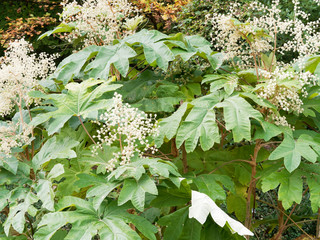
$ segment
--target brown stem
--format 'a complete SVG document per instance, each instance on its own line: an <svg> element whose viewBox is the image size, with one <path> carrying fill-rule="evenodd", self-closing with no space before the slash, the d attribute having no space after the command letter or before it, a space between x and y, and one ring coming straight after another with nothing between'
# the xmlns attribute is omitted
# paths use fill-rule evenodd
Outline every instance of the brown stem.
<svg viewBox="0 0 320 240"><path fill-rule="evenodd" d="M185 143L183 143L182 148L182 157L183 169L183 173L187 173L188 171L187 155L187 153L185 147Z"/></svg>
<svg viewBox="0 0 320 240"><path fill-rule="evenodd" d="M251 197L256 188L256 181L257 179L255 178L256 174L256 163L259 151L261 147L261 140L259 139L255 141L257 142L256 143L253 156L251 156L251 178L249 186L247 193L246 213L245 224L245 225L249 230L251 227L252 216L251 211L252 213L251 204Z"/></svg>
<svg viewBox="0 0 320 240"><path fill-rule="evenodd" d="M179 150L178 150L176 145L175 138L171 139L171 153L173 157L178 157L179 155Z"/></svg>
<svg viewBox="0 0 320 240"><path fill-rule="evenodd" d="M230 131L226 129L225 125L221 123L221 122L216 119L216 122L225 129L229 132L230 132Z"/></svg>
<svg viewBox="0 0 320 240"><path fill-rule="evenodd" d="M284 231L286 227L286 225L291 217L298 204L296 202L295 204L290 212L290 215L289 213L288 217L282 226L279 226L279 228L278 232L275 237L274 239L276 240L281 238L282 234ZM302 196L304 196L307 192L309 188L308 186L303 193ZM281 205L282 207L282 204Z"/></svg>
<svg viewBox="0 0 320 240"><path fill-rule="evenodd" d="M275 37L274 46L272 60L270 64L269 72L273 71L272 70L273 64L272 66L273 62L273 61L275 57L276 52L277 40L277 32L275 29Z"/></svg>
<svg viewBox="0 0 320 240"><path fill-rule="evenodd" d="M84 124L83 125L83 121L82 121L80 116L78 114L78 118L82 126L87 134L94 144L96 144L96 143L92 137L87 130Z"/></svg>
<svg viewBox="0 0 320 240"><path fill-rule="evenodd" d="M126 76L127 78L129 74L138 66L146 60L144 59L140 61L139 61L136 65L129 70ZM141 55L140 53L139 56Z"/></svg>
<svg viewBox="0 0 320 240"><path fill-rule="evenodd" d="M257 66L256 53L255 55L254 50L250 41L245 34L242 33L242 35L246 40L249 45L250 49L251 49L253 58L254 60L255 68L257 76L258 81L260 77L259 78L258 64Z"/></svg>
<svg viewBox="0 0 320 240"><path fill-rule="evenodd" d="M35 235L34 234L34 230L32 224L32 222L27 213L25 215L27 220L29 223L31 230L31 236Z"/></svg>
<svg viewBox="0 0 320 240"><path fill-rule="evenodd" d="M222 150L223 148L225 138L228 134L228 133L223 131L223 128L219 127L221 132L220 147Z"/></svg>
<svg viewBox="0 0 320 240"><path fill-rule="evenodd" d="M311 239L313 239L310 235L303 230L298 224L283 211L278 207L274 205L269 203L269 202L264 201L260 199L257 199L257 201L258 201L274 208L281 212L283 212L283 214L287 217L288 217L289 220L293 222L292 223L302 231L305 235Z"/></svg>
<svg viewBox="0 0 320 240"><path fill-rule="evenodd" d="M320 208L318 208L318 215L317 219L316 232L316 238L319 239L320 237Z"/></svg>
<svg viewBox="0 0 320 240"><path fill-rule="evenodd" d="M119 140L120 146L121 154L123 154L123 149L122 142L121 133L119 133Z"/></svg>
<svg viewBox="0 0 320 240"><path fill-rule="evenodd" d="M146 64L146 67L135 75L131 80L133 80L146 70L150 65L149 63L147 66Z"/></svg>

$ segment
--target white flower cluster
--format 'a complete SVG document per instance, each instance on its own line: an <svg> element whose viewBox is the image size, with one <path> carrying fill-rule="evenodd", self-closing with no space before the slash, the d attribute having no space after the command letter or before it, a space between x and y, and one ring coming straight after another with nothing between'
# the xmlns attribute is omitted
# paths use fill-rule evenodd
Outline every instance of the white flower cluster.
<svg viewBox="0 0 320 240"><path fill-rule="evenodd" d="M215 47L226 51L226 59L231 59L236 56L241 58L246 66L252 63L252 54L258 55L262 52L267 52L276 46L276 51L281 54L288 52L294 52L298 53L298 59L307 55L311 55L319 51L320 45L320 32L316 30L319 29L320 20L313 21L309 21L309 14L301 10L299 0L293 0L294 8L294 19L282 19L279 4L280 0L272 0L272 7L268 7L259 2L253 2L248 5L248 11L252 11L251 17L247 18L241 23L236 18L245 18L239 14L240 4L238 3L231 4L227 15L216 13L207 16L207 20L211 22L213 26L212 33L212 41ZM279 34L286 35L290 40L281 45L275 40Z"/></svg>
<svg viewBox="0 0 320 240"><path fill-rule="evenodd" d="M0 116L4 116L11 113L14 105L17 105L21 107L23 102L27 107L35 100L28 96L28 92L38 87L38 80L42 80L46 78L48 74L55 69L55 65L54 60L56 56L49 56L43 53L37 56L36 54L32 53L32 46L23 39L11 43L5 53L5 56L0 58Z"/></svg>
<svg viewBox="0 0 320 240"><path fill-rule="evenodd" d="M265 71L261 70L262 75L264 79L262 84L258 85L258 90L257 92L259 97L269 100L272 104L276 106L278 110L282 110L287 112L291 112L293 111L299 113L303 113L303 103L300 97L300 93L303 97L307 97L306 86L311 86L316 85L317 78L309 72L303 72L297 73L293 71L286 70L277 67L272 73ZM273 120L274 120L276 124L281 125L288 126L285 117L273 116Z"/></svg>
<svg viewBox="0 0 320 240"><path fill-rule="evenodd" d="M30 136L32 132L32 127L31 127L24 123L22 127L21 128L20 123L15 124L11 122L6 122L6 124L0 126L0 152L9 157L13 148L20 147L25 144L29 144L30 142Z"/></svg>
<svg viewBox="0 0 320 240"><path fill-rule="evenodd" d="M113 107L100 116L100 121L95 122L102 127L97 132L97 136L92 136L98 139L98 143L94 147L93 153L97 155L97 148L103 149L104 144L109 146L115 143L120 147L120 151L113 154L114 156L108 163L107 170L111 171L115 168L117 163L121 165L128 164L136 152L142 157L143 152L150 150L153 154L157 150L155 146L151 146L147 138L149 136L157 136L159 131L155 118L152 114L149 115L134 108L130 107L130 105L122 102L122 95L115 93L113 99L114 103Z"/></svg>
<svg viewBox="0 0 320 240"><path fill-rule="evenodd" d="M63 11L60 15L60 17L64 23L71 23L76 29L70 33L65 34L66 39L71 42L72 40L85 35L84 43L84 47L91 45L95 45L108 44L116 38L120 38L129 34L133 33L133 32L142 19L141 17L132 18L132 15L137 15L137 10L126 0L85 0L81 6L75 1L66 0L62 3L63 7Z"/></svg>

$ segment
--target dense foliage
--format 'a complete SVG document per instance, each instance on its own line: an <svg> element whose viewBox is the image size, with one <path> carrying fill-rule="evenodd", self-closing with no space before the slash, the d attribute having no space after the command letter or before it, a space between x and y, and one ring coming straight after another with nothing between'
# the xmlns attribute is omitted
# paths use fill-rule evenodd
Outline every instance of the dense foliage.
<svg viewBox="0 0 320 240"><path fill-rule="evenodd" d="M197 9L197 11L184 10L185 20L169 34L143 28L146 24L144 17L153 11L146 1L125 1L86 0L77 2L64 1L60 24L53 29L42 34L39 39L59 37L61 41L74 47L74 52L55 65L59 55L36 52L24 38L11 42L0 62L0 207L0 239L120 239L191 239L292 239L301 235L309 239L320 237L320 168L318 160L320 156L319 53L319 21L307 15L303 8L303 1L241 2L215 2L215 8L209 8L209 1L194 1L184 9ZM161 15L168 4L173 10L161 19L171 18L166 31L176 19L176 14L188 1L175 1L159 4L153 6ZM198 26L189 19L201 19L205 15L206 26ZM291 17L282 8L287 5L292 8ZM317 9L319 3L315 0L309 8ZM188 30L189 36L175 30ZM205 38L196 33L204 33Z"/></svg>

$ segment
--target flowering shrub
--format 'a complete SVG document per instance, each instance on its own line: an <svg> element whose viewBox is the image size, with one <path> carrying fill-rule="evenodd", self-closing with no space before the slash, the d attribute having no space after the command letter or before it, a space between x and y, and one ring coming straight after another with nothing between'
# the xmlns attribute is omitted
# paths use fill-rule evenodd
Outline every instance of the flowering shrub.
<svg viewBox="0 0 320 240"><path fill-rule="evenodd" d="M271 9L255 1L249 4L247 18L237 19L239 4L230 4L230 12L225 14L219 12L207 17L220 37L211 43L199 35L168 35L155 30L134 31L139 21L132 20L134 28L124 31L125 17L130 16L131 6L127 1L86 1L82 4L65 2L62 24L42 37L61 32L71 32L67 37L73 41L80 36L86 47L67 57L55 67L53 63L55 56L32 54L32 47L23 39L12 43L1 61L0 74L1 117L7 121L0 121L0 199L1 219L0 238L41 239L193 239L253 239L268 236L278 240L294 226L311 240L320 224L307 230L300 225L315 221L320 208L319 197L320 170L318 160L320 155L319 120L319 86L320 60L317 43L313 43L318 35L316 22L308 22L308 14L299 10L299 1L293 0L295 20L283 19L279 9L279 1L274 0ZM289 64L276 59L286 51L299 53ZM293 36L292 40L278 45L280 33ZM221 52L212 51L212 44L220 48ZM269 214L261 214L260 208L267 208ZM307 209L302 215L299 207Z"/></svg>
<svg viewBox="0 0 320 240"><path fill-rule="evenodd" d="M138 11L126 0L105 1L103 0L90 0L84 1L81 5L74 1L69 1L67 0L62 3L63 11L60 15L62 21L62 25L69 25L72 29L71 33L63 35L70 42L80 38L84 39L84 47L91 45L102 45L111 43L114 39L118 38L118 39L133 33L136 28L143 18L137 16Z"/></svg>
<svg viewBox="0 0 320 240"><path fill-rule="evenodd" d="M142 159L143 153L150 149L153 155L157 149L153 146L151 146L147 137L151 135L155 136L158 130L152 122L152 114L150 114L150 119L147 114L140 112L135 108L131 108L129 105L122 102L122 96L116 93L113 98L114 105L111 109L107 109L106 112L101 115L96 123L100 126L102 121L102 126L97 132L98 144L93 147L103 149L103 145L111 146L117 140L121 151L113 153L114 157L108 162L107 170L111 171L116 167L116 163L120 160L120 165L127 165L137 152ZM94 154L98 154L95 149ZM142 148L142 151L138 148Z"/></svg>

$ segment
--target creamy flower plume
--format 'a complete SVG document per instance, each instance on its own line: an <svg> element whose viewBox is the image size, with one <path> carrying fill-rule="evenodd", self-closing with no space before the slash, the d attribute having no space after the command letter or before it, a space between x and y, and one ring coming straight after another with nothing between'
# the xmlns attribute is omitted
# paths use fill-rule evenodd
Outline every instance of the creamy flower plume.
<svg viewBox="0 0 320 240"><path fill-rule="evenodd" d="M294 8L294 19L282 19L279 0L273 0L271 8L259 2L255 1L248 5L248 11L252 11L251 17L244 19L239 14L240 4L236 2L230 5L229 11L228 15L217 13L207 16L207 20L213 25L212 36L212 41L215 47L226 52L226 58L231 59L237 56L241 58L244 65L252 64L252 54L257 54L269 51L273 49L277 36L282 35L288 36L289 40L281 45L277 44L277 53L284 54L288 52L295 52L301 58L307 55L311 55L319 51L320 44L319 40L320 34L317 30L320 24L320 20L312 21L309 20L309 14L301 10L300 4L299 0L293 0ZM237 18L242 18L243 22L238 21ZM249 40L251 45L248 45Z"/></svg>
<svg viewBox="0 0 320 240"><path fill-rule="evenodd" d="M59 15L64 23L71 24L76 28L70 33L64 35L69 42L81 36L85 36L84 42L84 46L103 44L108 44L116 38L119 38L127 35L133 33L135 29L142 20L142 17L132 17L132 15L137 15L137 10L126 0L115 0L111 1L107 0L84 0L82 6L75 1L70 1L66 0L62 3L63 7L63 12Z"/></svg>
<svg viewBox="0 0 320 240"><path fill-rule="evenodd" d="M93 136L98 139L98 143L94 148L93 154L99 148L103 149L103 144L110 146L116 142L119 142L120 146L120 151L113 154L115 156L109 162L108 171L112 171L118 163L122 165L129 163L131 158L137 153L142 157L143 152L150 150L153 154L156 150L155 146L151 146L148 140L148 136L154 136L158 134L158 126L155 122L154 116L142 112L135 108L130 107L130 105L122 102L122 95L115 93L113 100L114 102L113 107L100 116L100 121L95 122L102 127L97 132L97 136Z"/></svg>
<svg viewBox="0 0 320 240"><path fill-rule="evenodd" d="M0 129L0 153L2 153L9 157L13 148L17 148L20 147L25 144L29 144L30 140L30 136L32 132L32 127L31 127L24 123L22 124L19 123L15 124L12 122L1 122Z"/></svg>
<svg viewBox="0 0 320 240"><path fill-rule="evenodd" d="M23 39L10 43L9 47L5 53L4 57L0 58L0 100L0 116L4 116L11 113L14 105L22 106L24 103L27 107L35 100L28 96L28 92L36 88L39 86L38 81L46 78L48 74L55 69L54 56L49 56L43 53L39 55L32 53L32 46Z"/></svg>

